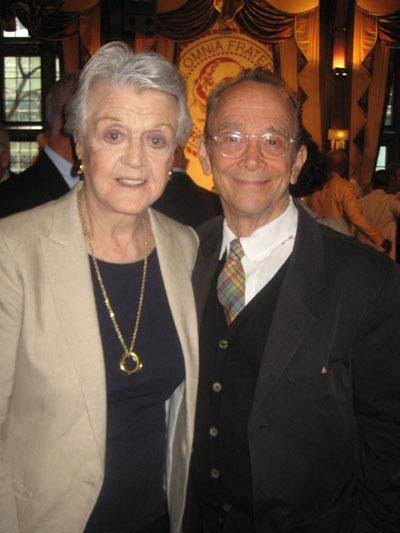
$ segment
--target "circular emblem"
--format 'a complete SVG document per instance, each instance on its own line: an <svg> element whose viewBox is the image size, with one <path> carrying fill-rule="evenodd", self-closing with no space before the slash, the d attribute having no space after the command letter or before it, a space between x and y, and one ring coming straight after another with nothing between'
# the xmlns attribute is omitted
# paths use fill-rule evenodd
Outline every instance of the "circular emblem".
<svg viewBox="0 0 400 533"><path fill-rule="evenodd" d="M199 184L208 188L212 186L211 178L204 176L197 158L197 137L203 133L207 100L214 87L222 82L236 77L244 69L261 66L273 71L273 55L271 45L264 45L242 33L236 25L233 29L230 25L228 32L221 31L217 26L200 39L182 46L180 53L179 69L187 84L188 98L188 103L193 123L193 130L186 147L186 155L189 161L188 172Z"/></svg>

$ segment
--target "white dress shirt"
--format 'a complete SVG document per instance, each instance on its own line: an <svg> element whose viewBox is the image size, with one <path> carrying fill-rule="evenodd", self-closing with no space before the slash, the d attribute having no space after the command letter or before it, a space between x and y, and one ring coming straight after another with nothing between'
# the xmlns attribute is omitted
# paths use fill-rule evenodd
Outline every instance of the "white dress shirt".
<svg viewBox="0 0 400 533"><path fill-rule="evenodd" d="M245 255L242 259L242 263L245 274L246 281L245 288L245 304L247 305L251 300L273 277L288 258L293 250L294 242L297 230L298 212L290 197L290 203L284 212L277 218L254 231L250 237L239 238ZM221 260L225 252L229 253L229 245L231 241L237 237L230 229L227 224L226 220L224 220L223 227L223 236L220 257Z"/></svg>

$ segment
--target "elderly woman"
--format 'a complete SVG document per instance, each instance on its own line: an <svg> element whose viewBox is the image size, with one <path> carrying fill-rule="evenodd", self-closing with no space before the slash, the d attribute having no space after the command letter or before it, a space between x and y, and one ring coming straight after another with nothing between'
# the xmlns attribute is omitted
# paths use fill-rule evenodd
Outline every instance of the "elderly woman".
<svg viewBox="0 0 400 533"><path fill-rule="evenodd" d="M101 48L84 68L68 113L67 128L73 133L84 176L83 184L55 202L1 220L0 228L0 531L39 533L118 532L163 533L180 531L192 437L197 375L197 327L190 278L198 241L193 231L148 208L164 192L176 145L183 146L191 129L183 82L172 64L155 54L134 55L124 43L111 43Z"/></svg>

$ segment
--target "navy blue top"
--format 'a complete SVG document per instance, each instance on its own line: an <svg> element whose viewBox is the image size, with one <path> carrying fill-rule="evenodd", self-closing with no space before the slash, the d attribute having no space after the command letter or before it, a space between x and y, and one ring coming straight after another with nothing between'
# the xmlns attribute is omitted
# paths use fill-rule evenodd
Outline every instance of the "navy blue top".
<svg viewBox="0 0 400 533"><path fill-rule="evenodd" d="M99 497L85 530L89 533L116 532L136 532L157 521L166 511L165 476L166 442L166 419L165 402L184 379L184 362L181 348L165 292L156 251L149 255L143 309L134 352L138 354L143 364L143 370L130 376L120 371L119 362L123 350L107 311L91 259L91 270L104 355L107 390L107 420L105 478ZM100 271L114 312L125 341L129 348L135 323L143 270L143 261L127 264L113 264L98 260Z"/></svg>

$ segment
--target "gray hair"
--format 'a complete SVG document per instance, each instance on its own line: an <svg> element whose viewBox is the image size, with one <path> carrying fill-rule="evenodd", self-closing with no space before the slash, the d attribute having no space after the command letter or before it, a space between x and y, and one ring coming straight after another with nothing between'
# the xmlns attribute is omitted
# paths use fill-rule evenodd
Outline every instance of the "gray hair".
<svg viewBox="0 0 400 533"><path fill-rule="evenodd" d="M211 135L210 124L214 113L218 105L226 90L235 86L241 83L250 81L264 84L280 92L287 101L289 111L292 116L295 126L295 131L293 136L297 141L298 147L301 142L299 138L302 127L301 108L296 96L282 79L274 73L261 67L255 67L255 68L243 70L238 76L232 79L225 80L214 89L208 99L205 123L204 132L206 138Z"/></svg>
<svg viewBox="0 0 400 533"><path fill-rule="evenodd" d="M9 136L7 131L3 124L0 123L0 154L4 152L3 151L9 147Z"/></svg>
<svg viewBox="0 0 400 533"><path fill-rule="evenodd" d="M45 128L48 134L54 131L61 131L64 125L66 107L76 87L79 77L79 72L71 73L65 75L52 85L46 96L45 103Z"/></svg>
<svg viewBox="0 0 400 533"><path fill-rule="evenodd" d="M76 140L81 140L85 132L88 113L88 103L93 86L100 81L110 85L130 85L137 91L143 91L149 89L154 89L162 91L175 97L179 107L177 138L177 142L181 147L185 145L192 128L192 124L187 106L186 87L185 82L175 67L166 59L157 53L149 52L135 54L126 43L115 41L102 46L92 57L85 66L81 74L77 90L67 109L67 117L66 130L73 134Z"/></svg>

